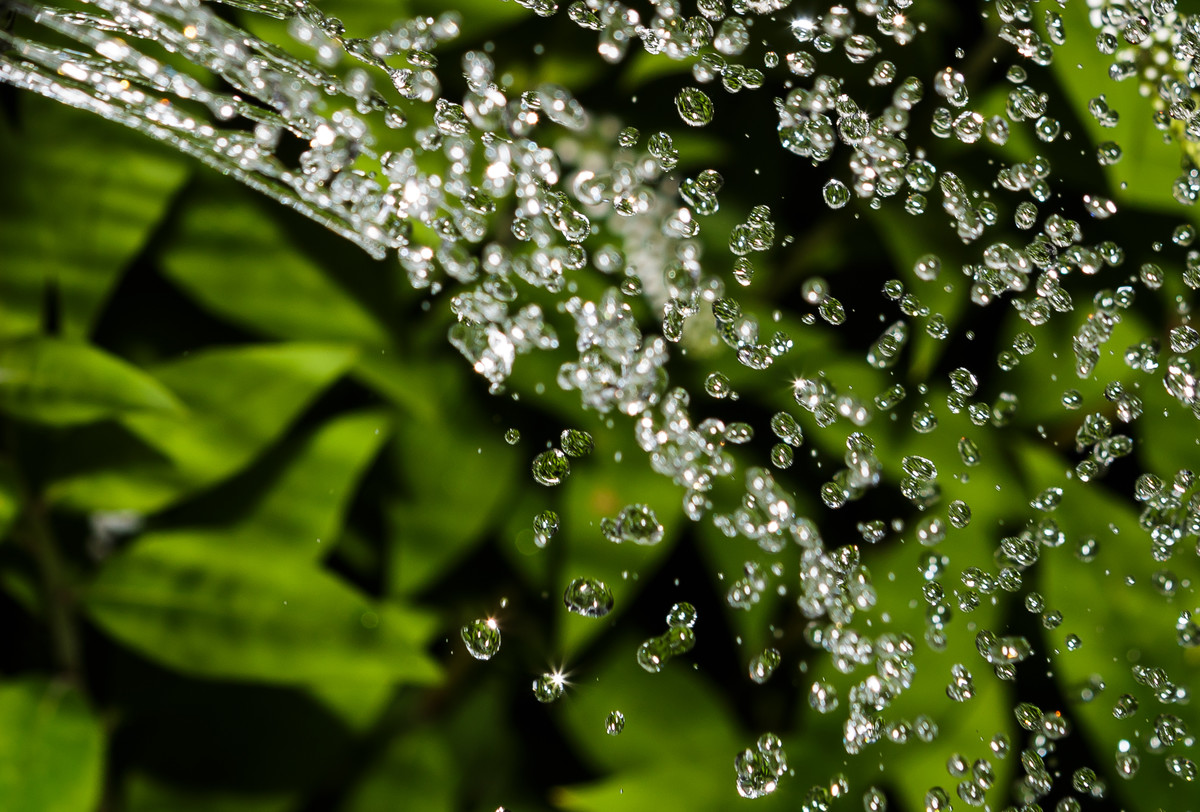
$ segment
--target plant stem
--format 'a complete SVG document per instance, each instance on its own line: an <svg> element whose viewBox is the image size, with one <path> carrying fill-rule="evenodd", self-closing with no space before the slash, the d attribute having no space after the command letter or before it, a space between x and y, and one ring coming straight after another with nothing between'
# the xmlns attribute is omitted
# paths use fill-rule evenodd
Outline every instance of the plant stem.
<svg viewBox="0 0 1200 812"><path fill-rule="evenodd" d="M74 611L75 600L64 565L47 518L44 504L37 497L27 501L27 522L28 532L25 536L28 548L37 564L45 595L45 615L56 660L68 680L78 687L82 677L82 651Z"/></svg>

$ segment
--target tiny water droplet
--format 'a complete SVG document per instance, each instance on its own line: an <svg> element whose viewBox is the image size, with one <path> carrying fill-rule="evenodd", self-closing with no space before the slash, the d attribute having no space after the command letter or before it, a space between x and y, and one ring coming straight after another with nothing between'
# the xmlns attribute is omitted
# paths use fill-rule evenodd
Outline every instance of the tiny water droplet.
<svg viewBox="0 0 1200 812"><path fill-rule="evenodd" d="M535 698L542 703L551 703L560 698L565 692L565 678L561 672L547 672L534 679L532 687Z"/></svg>

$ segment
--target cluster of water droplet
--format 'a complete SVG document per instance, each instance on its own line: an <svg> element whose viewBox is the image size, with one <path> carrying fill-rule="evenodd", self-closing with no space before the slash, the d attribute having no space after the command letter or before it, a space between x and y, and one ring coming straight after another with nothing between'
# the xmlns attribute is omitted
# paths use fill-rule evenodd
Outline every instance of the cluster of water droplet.
<svg viewBox="0 0 1200 812"><path fill-rule="evenodd" d="M695 646L695 634L693 630L697 617L695 608L686 602L673 605L666 618L668 629L663 635L646 640L637 649L636 656L638 664L649 673L659 673L671 658L688 652Z"/></svg>
<svg viewBox="0 0 1200 812"><path fill-rule="evenodd" d="M771 794L777 787L778 781L788 769L786 754L783 749L782 741L772 733L765 733L756 742L753 748L747 748L737 755L735 761L737 792L744 798L758 798Z"/></svg>

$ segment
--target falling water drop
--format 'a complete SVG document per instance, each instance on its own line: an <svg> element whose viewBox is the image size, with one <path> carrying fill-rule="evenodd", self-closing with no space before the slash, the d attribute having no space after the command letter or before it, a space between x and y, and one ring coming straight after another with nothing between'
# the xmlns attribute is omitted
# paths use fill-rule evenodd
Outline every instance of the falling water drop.
<svg viewBox="0 0 1200 812"><path fill-rule="evenodd" d="M498 625L493 618L478 619L462 626L460 633L469 654L473 657L480 660L488 660L497 653L501 645L501 635Z"/></svg>
<svg viewBox="0 0 1200 812"><path fill-rule="evenodd" d="M701 90L691 87L685 87L677 95L675 101L676 108L680 116L685 123L694 127L704 126L712 121L714 114L714 107L710 98Z"/></svg>

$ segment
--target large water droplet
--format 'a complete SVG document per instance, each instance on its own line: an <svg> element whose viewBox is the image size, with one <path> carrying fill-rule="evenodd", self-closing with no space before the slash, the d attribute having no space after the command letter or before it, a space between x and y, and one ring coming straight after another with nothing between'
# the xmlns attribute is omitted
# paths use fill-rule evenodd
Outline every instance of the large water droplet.
<svg viewBox="0 0 1200 812"><path fill-rule="evenodd" d="M534 480L543 486L554 486L559 484L570 474L570 464L568 458L561 450L554 448L540 453L533 461L531 468Z"/></svg>
<svg viewBox="0 0 1200 812"><path fill-rule="evenodd" d="M685 87L677 95L675 101L677 111L684 122L693 127L703 126L712 121L714 114L714 106L707 94L697 88Z"/></svg>
<svg viewBox="0 0 1200 812"><path fill-rule="evenodd" d="M574 613L585 617L594 618L603 617L609 613L614 605L614 598L608 586L598 579L578 578L570 582L564 592L563 601L567 609Z"/></svg>
<svg viewBox="0 0 1200 812"><path fill-rule="evenodd" d="M460 634L469 654L473 657L480 660L488 660L497 653L501 645L501 635L498 625L493 618L478 619L461 627Z"/></svg>

